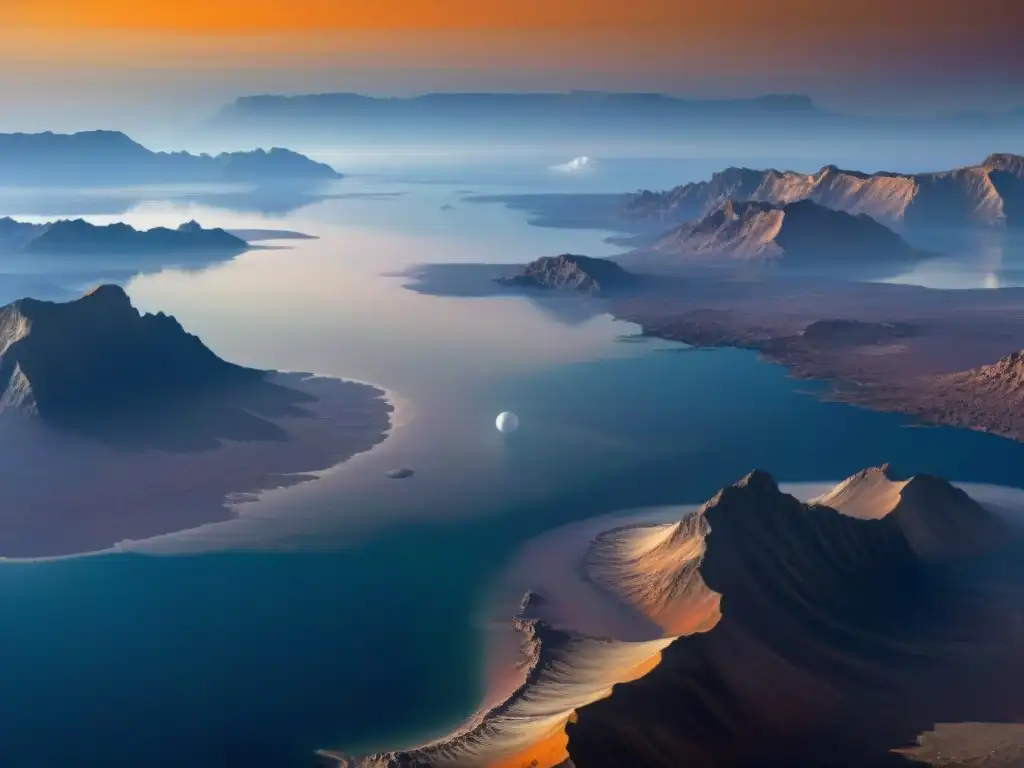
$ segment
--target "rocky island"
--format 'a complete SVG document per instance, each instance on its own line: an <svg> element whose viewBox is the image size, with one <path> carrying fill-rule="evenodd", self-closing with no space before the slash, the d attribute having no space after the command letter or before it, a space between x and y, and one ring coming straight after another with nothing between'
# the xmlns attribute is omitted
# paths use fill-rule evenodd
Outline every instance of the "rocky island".
<svg viewBox="0 0 1024 768"><path fill-rule="evenodd" d="M964 490L931 475L897 480L883 467L863 470L816 498L801 501L780 489L771 476L757 470L696 508L634 514L619 521L584 521L550 532L527 546L506 577L512 587L522 578L544 585L545 592L527 591L510 626L520 639L519 683L449 737L403 752L350 757L324 752L342 766L488 766L504 768L575 768L778 765L863 767L945 763L926 742L935 722L958 724L950 740L970 765L984 765L994 746L1024 750L1018 711L1024 699L1013 681L1024 666L1022 623L1002 619L1024 593L1020 570L973 566L986 558L1013 560L1023 544L1003 518L1005 499L997 489ZM1007 723L994 732L977 722Z"/></svg>
<svg viewBox="0 0 1024 768"><path fill-rule="evenodd" d="M553 257L543 257L528 264L518 273L510 277L497 278L500 284L510 287L533 289L573 294L594 295L605 295L624 292L637 287L639 283L638 278L611 260L568 254Z"/></svg>
<svg viewBox="0 0 1024 768"><path fill-rule="evenodd" d="M5 343L0 355L0 435L18 449L0 471L6 500L0 519L0 557L35 557L79 553L109 548L127 539L141 539L227 519L238 513L237 502L268 488L283 487L313 479L312 473L332 467L382 441L390 425L391 406L377 387L307 374L281 374L226 363L169 315L138 313L121 287L104 284L76 301L60 304L25 298L0 309L0 331Z"/></svg>
<svg viewBox="0 0 1024 768"><path fill-rule="evenodd" d="M56 185L93 187L132 184L219 183L322 182L342 178L340 174L328 165L317 162L304 155L282 148L222 153L217 155L151 151L122 133L114 131L89 131L71 134L42 133L32 134L0 134L0 184L14 186L45 186Z"/></svg>
<svg viewBox="0 0 1024 768"><path fill-rule="evenodd" d="M138 230L127 224L94 225L81 219L57 221L45 224L31 224L5 218L0 220L0 248L40 255L151 255L197 253L240 253L249 248L249 242L220 228L205 229L195 221L186 222L175 229L159 227L148 230Z"/></svg>

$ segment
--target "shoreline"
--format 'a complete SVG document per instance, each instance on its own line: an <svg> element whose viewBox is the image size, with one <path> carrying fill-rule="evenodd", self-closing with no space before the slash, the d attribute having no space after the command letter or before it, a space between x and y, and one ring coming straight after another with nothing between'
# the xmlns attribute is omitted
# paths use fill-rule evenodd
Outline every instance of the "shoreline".
<svg viewBox="0 0 1024 768"><path fill-rule="evenodd" d="M160 543L219 526L232 526L251 517L271 493L306 485L341 470L351 461L389 443L395 429L411 420L412 405L391 391L376 384L343 377L292 371L268 371L267 381L298 397L301 407L269 408L274 415L263 417L278 430L287 425L284 438L232 440L229 434L214 448L191 453L168 453L150 449L133 454L116 453L82 439L58 434L55 439L67 460L75 463L73 474L88 478L86 467L106 460L119 466L102 468L109 477L132 477L135 483L100 483L100 479L80 481L105 492L127 523L137 528L147 526L124 516L129 509L143 510L153 518L152 507L170 519L178 519L187 524L168 530L154 530L149 535L121 537L107 545L51 554L0 556L0 563L42 562L110 554L185 555L189 549L161 548ZM67 515L59 497L48 502L45 491L26 488L22 494L31 494L27 508ZM32 431L36 424L21 427L42 445L44 430ZM97 503L97 510L109 509L105 498ZM139 487L151 478L156 489ZM102 531L92 530L87 537L95 539ZM196 507L207 511L197 516ZM64 498L76 499L70 491Z"/></svg>
<svg viewBox="0 0 1024 768"><path fill-rule="evenodd" d="M819 399L904 415L921 423L970 429L1024 442L1024 410L1012 406L1022 395L1014 382L1017 355L1024 347L1024 289L946 290L891 284L752 277L731 273L715 276L695 271L691 277L664 277L665 284L634 296L609 299L605 307L614 318L640 325L643 336L705 348L731 348L755 351L766 361L783 366L794 379L821 382L825 389L814 393Z"/></svg>

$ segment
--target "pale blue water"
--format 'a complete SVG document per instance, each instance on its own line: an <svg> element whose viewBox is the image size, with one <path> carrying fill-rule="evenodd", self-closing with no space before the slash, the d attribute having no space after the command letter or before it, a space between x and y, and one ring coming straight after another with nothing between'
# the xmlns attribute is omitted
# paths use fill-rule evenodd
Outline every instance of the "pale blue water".
<svg viewBox="0 0 1024 768"><path fill-rule="evenodd" d="M0 765L25 765L307 765L316 747L394 746L445 729L469 713L478 701L482 635L476 619L489 582L518 544L549 527L626 507L700 500L757 466L785 481L840 479L868 465L890 462L898 473L932 472L957 480L1019 485L1024 447L1000 438L950 429L911 428L903 418L819 401L780 369L739 350L689 351L658 342L622 343L636 329L601 316L569 325L523 298L435 298L410 292L390 273L421 262L520 262L554 252L611 253L602 233L533 228L502 206L462 204L457 190L497 191L487 184L429 185L353 180L352 191L400 192L399 197L320 200L280 217L152 194L123 211L89 217L152 226L196 218L208 226L289 228L322 236L289 249L253 251L231 262L184 270L151 265L150 274L124 279L137 306L171 312L223 356L245 364L346 375L378 382L402 398L411 417L377 452L354 460L351 470L271 498L268 518L253 526L260 550L171 556L115 555L0 566ZM4 301L31 283L59 295L92 283L110 265L7 264ZM499 439L492 418L504 408L518 412L523 428L509 440ZM382 476L391 466L413 466L416 477L398 484Z"/></svg>

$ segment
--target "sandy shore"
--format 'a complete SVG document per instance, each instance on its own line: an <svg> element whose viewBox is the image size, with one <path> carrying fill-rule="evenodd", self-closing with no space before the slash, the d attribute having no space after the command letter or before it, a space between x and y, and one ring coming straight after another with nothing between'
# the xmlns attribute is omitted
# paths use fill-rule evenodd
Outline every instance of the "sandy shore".
<svg viewBox="0 0 1024 768"><path fill-rule="evenodd" d="M4 532L0 555L7 558L40 558L130 547L135 542L234 518L264 492L308 482L383 442L398 420L407 418L398 401L389 402L386 391L369 384L301 373L275 373L267 377L268 387L249 393L221 393L215 402L205 402L181 414L165 434L146 435L149 443L127 445L68 435L19 417L3 419L0 429L9 443L20 449L0 471L7 498L0 519Z"/></svg>

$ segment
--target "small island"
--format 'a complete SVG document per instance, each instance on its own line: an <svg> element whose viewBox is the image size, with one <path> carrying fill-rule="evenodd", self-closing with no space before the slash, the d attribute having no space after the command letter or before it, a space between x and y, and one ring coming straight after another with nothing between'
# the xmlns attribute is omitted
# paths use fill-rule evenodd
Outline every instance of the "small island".
<svg viewBox="0 0 1024 768"><path fill-rule="evenodd" d="M382 390L369 385L307 374L258 370L225 362L167 314L139 314L121 287L104 284L74 302L56 303L25 298L0 309L0 330L6 342L0 358L0 437L17 449L0 471L5 494L4 514L0 515L0 557L39 557L105 550L127 540L138 540L225 520L238 514L237 500L250 500L261 491L314 480L315 475L383 442L389 429L392 409Z"/></svg>
<svg viewBox="0 0 1024 768"><path fill-rule="evenodd" d="M22 223L6 217L0 220L0 249L43 255L158 255L196 253L205 254L240 253L250 248L247 241L222 229L205 229L195 221L185 223L174 229L159 227L148 230L138 230L127 224L96 225L80 219L57 221L45 224Z"/></svg>
<svg viewBox="0 0 1024 768"><path fill-rule="evenodd" d="M328 165L287 149L277 148L222 153L217 155L151 151L123 133L115 131L88 131L71 134L45 133L0 134L0 184L14 186L41 186L60 185L90 187L132 184L211 183L316 183L340 179L342 175Z"/></svg>
<svg viewBox="0 0 1024 768"><path fill-rule="evenodd" d="M591 295L620 293L638 287L638 278L611 260L568 254L553 257L543 257L532 262L511 277L498 278L499 284L509 287L541 290L572 294Z"/></svg>

